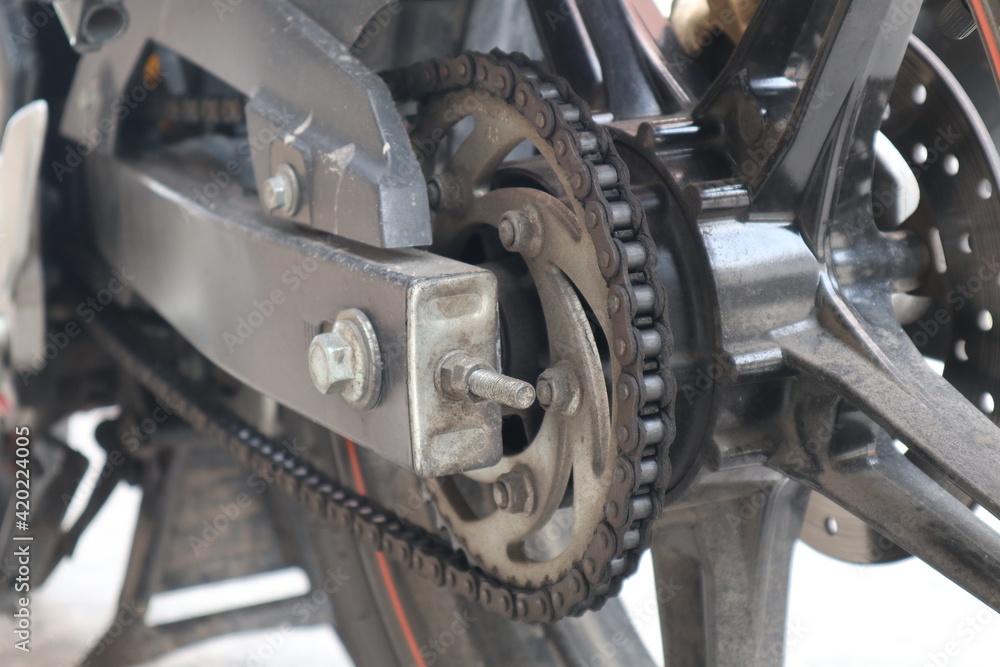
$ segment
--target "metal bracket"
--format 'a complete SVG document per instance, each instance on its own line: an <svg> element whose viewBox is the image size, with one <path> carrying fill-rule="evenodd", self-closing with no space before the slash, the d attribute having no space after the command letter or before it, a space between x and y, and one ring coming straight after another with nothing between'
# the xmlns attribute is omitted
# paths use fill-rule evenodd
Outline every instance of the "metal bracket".
<svg viewBox="0 0 1000 667"><path fill-rule="evenodd" d="M210 179L208 165L179 148L161 158L132 162L96 157L87 162L88 191L123 193L114 199L94 198L94 235L106 260L129 278L129 285L201 352L236 378L296 411L423 476L437 476L494 465L502 457L500 410L492 400L473 403L440 395L433 382L441 358L456 349L489 361L497 358L499 331L496 278L491 272L417 250L379 250L316 233L266 215L253 196L234 183L221 190L208 209L186 196ZM382 361L381 398L371 410L360 409L338 394L325 395L317 391L310 376L307 350L313 339L336 314L348 308L363 308L377 336Z"/></svg>
<svg viewBox="0 0 1000 667"><path fill-rule="evenodd" d="M123 100L131 100L130 86L152 42L170 49L179 56L207 70L250 98L248 120L252 146L264 145L253 151L254 174L259 189L271 175L271 142L293 138L311 157L310 173L303 180L313 226L318 229L377 247L407 247L431 244L431 230L425 180L386 84L352 55L349 48L287 0L241 0L237 11L220 12L219 3L190 0L152 3L141 0L123 0L130 21L127 33L80 59L60 129L65 136L103 154L114 153Z"/></svg>

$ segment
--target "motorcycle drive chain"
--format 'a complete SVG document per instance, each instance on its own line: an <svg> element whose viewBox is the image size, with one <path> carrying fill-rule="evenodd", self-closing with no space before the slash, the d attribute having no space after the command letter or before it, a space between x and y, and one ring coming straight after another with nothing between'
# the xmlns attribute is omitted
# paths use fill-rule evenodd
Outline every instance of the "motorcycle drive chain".
<svg viewBox="0 0 1000 667"><path fill-rule="evenodd" d="M615 398L612 431L617 449L612 483L605 502L604 516L581 560L557 579L532 588L512 585L480 569L443 537L401 517L322 472L203 393L145 345L143 336L121 319L110 316L94 323L93 332L115 361L157 397L168 401L177 416L230 451L236 459L301 501L309 511L349 529L357 539L420 576L508 619L533 623L550 622L598 608L619 592L622 581L635 571L640 557L650 543L653 523L659 515L671 470L667 452L675 434L674 407L676 384L666 362L673 348L664 294L655 277L655 249L640 200L630 191L628 169L615 149L608 129L596 123L588 106L570 90L568 84L522 54L470 53L454 58L441 58L382 74L399 100L420 100L470 86L508 102L533 124L541 138L551 144L562 169L571 176L572 194L584 208L586 228L596 249L595 265L609 286L608 312L612 326L610 346L622 369L611 385Z"/></svg>

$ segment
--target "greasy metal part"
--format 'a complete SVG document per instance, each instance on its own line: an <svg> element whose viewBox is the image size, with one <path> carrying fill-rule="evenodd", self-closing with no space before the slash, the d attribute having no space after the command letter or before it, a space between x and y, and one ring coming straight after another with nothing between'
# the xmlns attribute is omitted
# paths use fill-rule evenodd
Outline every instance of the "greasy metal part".
<svg viewBox="0 0 1000 667"><path fill-rule="evenodd" d="M886 434L872 427L868 439L858 438L850 420L835 412L843 399L818 385L828 384L910 442L931 433L937 441L916 447L966 489L971 466L982 466L971 490L995 495L996 434L940 383L919 370L924 362L898 330L890 298L899 281L897 267L874 265L871 274L858 270L868 259L885 253L915 268L922 260L876 230L871 219L871 191L865 188L877 150L871 143L888 94L887 76L902 53L898 38L912 27L902 2L798 3L774 1L761 6L768 14L751 28L752 44L740 47L733 70L745 74L726 84L749 100L725 101L692 122L657 121L649 123L645 156L663 160L678 210L687 210L701 245L674 247L722 274L711 285L720 292L702 303L728 309L718 317L720 358L708 389L716 409L704 455L690 477L764 463L826 494L997 607L997 539L963 505L896 451ZM467 566L442 544L405 531L411 526L330 484L244 426L188 400L183 412L262 467L263 449L295 470L287 484L330 516L354 527L362 541L385 549L391 557L471 599L476 599L510 617L543 620L558 617L564 589L585 597L574 610L601 602L605 592L587 589L590 580L568 577L545 588L514 588ZM784 606L771 604L782 597L747 585L733 595L711 591L710 619L720 615L721 637L775 636ZM794 524L795 512L787 511L786 520L760 526L740 537L741 566L749 575L729 579L737 584L756 581L783 591L782 569L766 570L769 555L782 567L789 543L774 532ZM479 56L462 74L482 71L480 85L509 101L519 69ZM451 59L413 70L409 82L418 97L436 92L438 83L456 75ZM169 390L162 377L112 341L111 349L156 392ZM743 654L733 641L713 640L703 628L704 645L723 653L775 660L755 642ZM594 251L600 268L639 263L634 248L616 247L606 256ZM671 572L690 575L692 604L706 576L682 558L668 564ZM610 299L614 314L626 303L645 309L658 298L634 289L627 299ZM573 124L577 109L540 105L543 130L551 116ZM929 425L924 410L942 410L955 410L949 432ZM657 494L651 493L631 505L637 516L656 515ZM959 236L951 247L959 252L990 246L972 236ZM649 474L642 462L632 470L640 484L663 479L663 466ZM629 570L631 554L607 560L606 571L615 576ZM603 537L631 549L647 538L630 532ZM733 572L723 553L701 558L717 572ZM957 440L954 425L973 431L978 447L943 440ZM757 323L740 300L756 300L767 321ZM741 262L732 243L749 244L753 261ZM773 242L789 272L759 246ZM477 149L498 141L487 129L474 145ZM784 35L779 26L802 24L802 35ZM704 545L676 535L677 550ZM765 620L739 612L742 608L765 609ZM652 379L642 391L669 393ZM690 505L706 504L713 494L688 499ZM717 529L713 544L733 539ZM725 141L735 141L736 151L718 150ZM687 488L711 488L697 478ZM780 301L793 286L787 311ZM763 300L764 290L773 290L774 302ZM739 600L733 607L717 604L719 600ZM774 142L776 151L753 152ZM979 280L995 282L995 270ZM621 207L606 212L613 222ZM705 524L720 523L715 511ZM753 336L738 331L747 322ZM746 553L762 555L748 563Z"/></svg>
<svg viewBox="0 0 1000 667"><path fill-rule="evenodd" d="M534 388L526 382L495 372L485 360L473 357L465 352L456 351L447 355L442 359L438 373L442 393L455 400L489 400L514 409L525 410L535 402Z"/></svg>
<svg viewBox="0 0 1000 667"><path fill-rule="evenodd" d="M106 158L90 158L85 172L92 191L116 190L121 196L93 201L94 232L106 261L121 269L129 285L207 357L245 383L323 425L422 475L439 475L496 464L501 455L500 416L495 404L449 400L435 390L435 373L440 360L451 350L462 349L482 358L493 358L498 346L496 280L490 272L415 250L378 250L317 234L264 214L255 195L247 193L235 182L220 190L208 208L188 196L210 182L215 163L190 147L180 146L162 155L129 162ZM381 393L381 400L368 411L360 411L346 397L319 394L310 379L307 348L333 313L362 302L378 338L383 367L380 393L376 381L358 386L357 401L367 407Z"/></svg>
<svg viewBox="0 0 1000 667"><path fill-rule="evenodd" d="M380 399L384 367L377 337L370 320L361 310L351 308L341 312L336 318L330 331L318 334L311 342L308 353L310 374L317 389L326 396L337 392L356 408L364 410L373 408Z"/></svg>
<svg viewBox="0 0 1000 667"><path fill-rule="evenodd" d="M309 214L301 220L321 230L377 247L423 246L431 242L426 186L400 118L382 80L358 62L350 51L350 44L341 42L287 0L244 0L220 17L217 4L196 0L176 0L166 3L125 0L123 4L131 19L127 33L80 59L60 127L64 136L88 146L93 137L101 137L92 153L106 156L117 150L121 104L148 93L133 80L146 58L150 42L164 46L248 96L247 121L250 140L263 146L252 152L254 174L259 190L281 162L290 162L300 171L302 192L308 197ZM337 90L337 103L332 105L328 94ZM291 162L296 151L303 164Z"/></svg>
<svg viewBox="0 0 1000 667"><path fill-rule="evenodd" d="M917 556L993 608L1000 609L1000 557L1000 535L958 498L928 477L893 446L892 438L863 415L847 413L833 438L827 443L814 440L813 452L794 441L781 446L769 465L821 492L849 511L862 518L889 539L878 544L881 549L894 550L896 545ZM990 461L987 451L980 451L985 465ZM804 404L798 409L810 410Z"/></svg>
<svg viewBox="0 0 1000 667"><path fill-rule="evenodd" d="M544 241L544 229L539 223L537 210L529 209L508 211L502 216L498 227L498 231L501 242L507 250L531 257L536 256L541 252Z"/></svg>
<svg viewBox="0 0 1000 667"><path fill-rule="evenodd" d="M709 84L702 71L695 67L693 58L683 49L673 20L665 17L655 0L625 0L623 4L628 13L628 26L644 56L652 80L659 90L664 112L670 114L690 111Z"/></svg>
<svg viewBox="0 0 1000 667"><path fill-rule="evenodd" d="M878 0L863 3L841 0L837 2L776 0L762 4L725 68L693 115L701 122L722 124L727 162L724 170L746 185L757 215L794 213L806 241L820 259L826 259L828 236L857 238L850 226L871 217L871 194L855 186L871 177L874 159L871 140L881 123L884 107L907 46L917 14L905 0ZM841 132L864 144L865 150L836 151L823 148L826 141ZM844 62L857 63L856 67L843 67ZM785 30L784 26L797 26L797 30Z"/></svg>
<svg viewBox="0 0 1000 667"><path fill-rule="evenodd" d="M476 119L471 133L448 150L440 165L428 166L429 173L448 173L463 185L463 209L436 212L434 250L459 257L471 234L485 226L498 227L505 213L529 206L537 211L545 239L538 256L520 255L530 272L547 323L549 364L567 360L581 377L581 407L573 418L555 411L545 412L523 448L504 457L496 467L465 474L466 480L488 486L518 465L526 465L533 473L536 501L531 514L504 514L470 502L457 480L428 480L427 486L454 540L478 563L509 584L530 587L550 598L556 617L600 604L635 567L660 506L660 492L670 475L666 444L672 440L673 382L663 363L670 350L669 330L661 319L662 295L652 275L654 258L641 204L627 187L627 170L612 149L608 136L561 79L548 76L536 63L495 53L490 56L474 54L417 65L388 77L401 99L423 99L412 139L417 147L448 132L466 114ZM530 141L567 197L563 202L540 190L521 187L488 189L506 155L525 140ZM534 557L526 542L544 527L565 499L572 474L572 526L566 547ZM649 330L657 331L659 346L654 348ZM612 392L606 390L605 373L609 373ZM598 339L611 347L599 350Z"/></svg>
<svg viewBox="0 0 1000 667"><path fill-rule="evenodd" d="M741 667L745 665L781 665L784 652L788 593L788 571L808 498L808 490L766 469L749 468L717 474L703 479L674 500L656 528L652 550L653 563L658 581L670 583L669 593L657 595L666 666L712 665L718 667Z"/></svg>
<svg viewBox="0 0 1000 667"><path fill-rule="evenodd" d="M99 49L105 42L115 39L125 32L129 25L129 15L121 0L53 0L53 5L67 35L71 46L78 52L83 53Z"/></svg>
<svg viewBox="0 0 1000 667"><path fill-rule="evenodd" d="M0 349L9 359L10 366L16 370L26 368L44 358L45 316L44 281L40 251L40 182L41 162L47 133L49 112L47 102L38 99L17 111L7 123L0 148L0 225Z"/></svg>
<svg viewBox="0 0 1000 667"><path fill-rule="evenodd" d="M889 101L892 112L882 128L890 139L910 155L915 172L920 174L922 207L930 213L924 221L907 225L939 243L930 280L921 291L930 301L926 311L907 329L922 354L944 361L944 377L970 401L986 413L990 399L1000 395L1000 330L990 325L994 313L1000 312L1000 287L995 278L1000 267L997 194L1000 190L1000 157L973 104L944 64L919 42L915 42L901 69L897 87ZM919 146L925 146L929 154L918 164ZM987 413L996 422L997 412Z"/></svg>
<svg viewBox="0 0 1000 667"><path fill-rule="evenodd" d="M535 399L533 386L516 379L507 377L487 369L480 368L473 371L465 378L469 393L483 399L492 400L509 407L524 410L528 408L533 404Z"/></svg>
<svg viewBox="0 0 1000 667"><path fill-rule="evenodd" d="M314 20L341 42L351 46L360 39L364 30L371 22L398 15L400 11L399 3L388 0L291 0L293 4ZM233 10L240 5L232 5Z"/></svg>

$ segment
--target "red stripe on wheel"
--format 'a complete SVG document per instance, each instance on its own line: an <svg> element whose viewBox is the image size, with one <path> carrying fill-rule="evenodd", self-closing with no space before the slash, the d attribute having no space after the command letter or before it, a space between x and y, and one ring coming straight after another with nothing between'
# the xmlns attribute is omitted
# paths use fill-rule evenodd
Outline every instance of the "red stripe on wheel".
<svg viewBox="0 0 1000 667"><path fill-rule="evenodd" d="M988 16L983 4L983 0L968 0L975 16L981 34L985 42L995 75L1000 78L1000 48L997 43L995 32L989 22Z"/></svg>
<svg viewBox="0 0 1000 667"><path fill-rule="evenodd" d="M376 551L375 554L379 569L393 608L416 667L427 667L420 651L402 604L385 555L382 551ZM367 490L358 455L356 444L349 439L345 440L352 474L357 492L363 495L367 495Z"/></svg>

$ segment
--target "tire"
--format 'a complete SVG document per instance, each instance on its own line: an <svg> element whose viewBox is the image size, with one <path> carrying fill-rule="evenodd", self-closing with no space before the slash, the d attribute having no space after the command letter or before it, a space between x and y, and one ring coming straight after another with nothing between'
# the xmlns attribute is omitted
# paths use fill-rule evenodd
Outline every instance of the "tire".
<svg viewBox="0 0 1000 667"><path fill-rule="evenodd" d="M330 596L337 633L359 667L396 665L411 666L499 667L512 665L597 666L645 667L655 665L631 625L621 604L616 599L599 611L546 626L507 621L403 569L355 541L350 532L319 519L311 520L323 569L339 570L344 584ZM407 514L407 518L431 529L434 525L432 510L422 497L417 477L361 447L332 435L302 417L290 414L286 416L287 436L292 442L305 444L306 455L328 474L358 490L363 489L384 506Z"/></svg>

